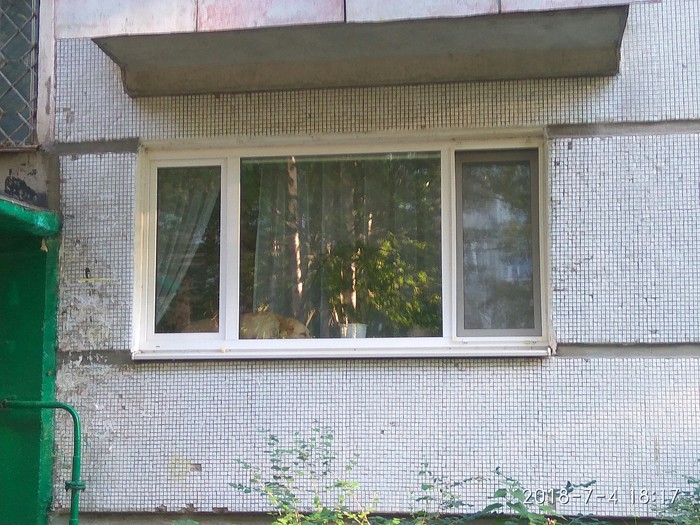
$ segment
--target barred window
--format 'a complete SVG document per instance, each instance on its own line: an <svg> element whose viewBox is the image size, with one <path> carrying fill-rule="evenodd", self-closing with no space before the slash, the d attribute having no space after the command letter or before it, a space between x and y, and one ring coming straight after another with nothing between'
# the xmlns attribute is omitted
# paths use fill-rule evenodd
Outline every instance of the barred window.
<svg viewBox="0 0 700 525"><path fill-rule="evenodd" d="M38 52L38 0L13 0L0 3L0 147L14 147L32 145L36 143L37 60Z"/></svg>

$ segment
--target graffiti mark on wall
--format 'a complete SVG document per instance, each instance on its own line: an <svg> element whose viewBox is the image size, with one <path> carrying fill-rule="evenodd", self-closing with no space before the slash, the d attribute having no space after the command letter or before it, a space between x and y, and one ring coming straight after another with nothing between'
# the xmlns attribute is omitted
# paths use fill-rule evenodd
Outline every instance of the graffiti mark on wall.
<svg viewBox="0 0 700 525"><path fill-rule="evenodd" d="M37 206L47 206L47 196L45 192L39 190L35 187L39 184L37 180L37 169L32 169L27 171L10 169L8 175L4 181L4 194L19 201Z"/></svg>

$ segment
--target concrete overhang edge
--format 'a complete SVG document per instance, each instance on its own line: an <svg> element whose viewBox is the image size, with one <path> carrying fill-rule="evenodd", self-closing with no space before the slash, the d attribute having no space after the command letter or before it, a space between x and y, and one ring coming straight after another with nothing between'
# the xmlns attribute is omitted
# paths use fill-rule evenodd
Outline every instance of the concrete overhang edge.
<svg viewBox="0 0 700 525"><path fill-rule="evenodd" d="M225 31L94 37L94 42L121 68L126 92L133 97L357 87L434 83L613 75L619 71L620 48L628 14L628 4L603 7L501 14L459 18L438 18L381 22L304 25Z"/></svg>

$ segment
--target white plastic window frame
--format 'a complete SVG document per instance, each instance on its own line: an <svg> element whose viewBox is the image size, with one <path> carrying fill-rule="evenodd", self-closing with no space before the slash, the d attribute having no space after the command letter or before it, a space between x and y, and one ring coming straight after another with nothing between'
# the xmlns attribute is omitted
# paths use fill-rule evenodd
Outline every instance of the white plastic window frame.
<svg viewBox="0 0 700 525"><path fill-rule="evenodd" d="M172 360L326 358L542 357L552 355L556 348L550 320L551 304L547 197L548 188L545 170L545 142L541 130L523 130L520 135L485 139L468 134L442 133L396 136L389 135L319 138L269 139L257 144L237 143L214 146L148 143L142 147L139 159L136 211L135 280L132 357L136 360ZM239 232L238 228L240 159L245 158L314 155L332 155L439 150L441 157L443 335L439 337L343 339L282 339L238 340L238 293ZM459 337L454 317L457 310L456 273L461 266L456 259L456 152L509 149L538 149L539 204L540 316L542 324L541 336L505 336ZM156 334L152 323L155 300L155 246L156 174L159 167L193 166L220 165L222 182L221 207L221 231L220 334Z"/></svg>

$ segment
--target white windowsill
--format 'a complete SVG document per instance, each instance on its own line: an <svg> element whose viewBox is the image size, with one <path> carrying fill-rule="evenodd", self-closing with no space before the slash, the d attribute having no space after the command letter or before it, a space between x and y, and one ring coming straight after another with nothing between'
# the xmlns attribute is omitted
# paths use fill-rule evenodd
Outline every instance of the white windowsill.
<svg viewBox="0 0 700 525"><path fill-rule="evenodd" d="M421 358L458 357L549 357L555 353L548 344L540 341L521 342L516 344L502 342L484 343L466 342L445 346L443 341L413 340L413 344L393 339L390 344L368 344L364 341L357 345L358 340L337 340L327 339L313 341L314 344L299 344L289 340L262 341L244 342L233 347L222 344L220 348L183 349L180 345L155 345L132 352L132 358L137 361L160 360L224 360L247 359L370 358Z"/></svg>

